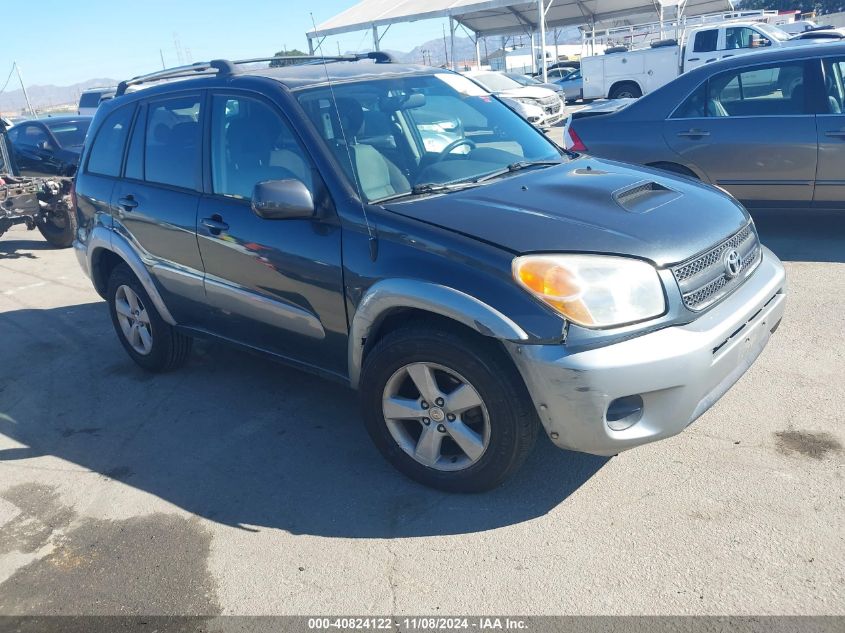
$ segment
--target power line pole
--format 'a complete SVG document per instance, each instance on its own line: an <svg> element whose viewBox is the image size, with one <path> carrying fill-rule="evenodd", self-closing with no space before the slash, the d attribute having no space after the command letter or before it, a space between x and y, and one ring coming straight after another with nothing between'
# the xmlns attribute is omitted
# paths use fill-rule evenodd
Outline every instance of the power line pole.
<svg viewBox="0 0 845 633"><path fill-rule="evenodd" d="M445 24L442 24L443 43L444 47L445 65L448 69L449 63L448 49L445 31Z"/></svg>
<svg viewBox="0 0 845 633"><path fill-rule="evenodd" d="M14 61L13 65L15 69L21 86L24 97L30 112L35 119L39 118L33 107L31 103L18 66L16 61Z"/></svg>
<svg viewBox="0 0 845 633"><path fill-rule="evenodd" d="M162 69L166 69L166 67L163 55L163 51L164 50L160 49L160 55L162 67Z"/></svg>

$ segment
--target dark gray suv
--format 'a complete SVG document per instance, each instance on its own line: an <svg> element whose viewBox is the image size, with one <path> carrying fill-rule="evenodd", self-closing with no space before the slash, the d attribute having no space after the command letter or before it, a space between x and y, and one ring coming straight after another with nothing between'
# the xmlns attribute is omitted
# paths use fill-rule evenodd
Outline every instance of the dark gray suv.
<svg viewBox="0 0 845 633"><path fill-rule="evenodd" d="M476 491L496 486L523 464L541 427L557 446L606 456L680 432L725 393L758 356L783 317L785 276L778 258L760 244L750 216L736 200L716 189L658 171L567 153L470 80L445 70L394 64L381 53L272 68L261 62L213 61L136 78L121 85L116 98L99 106L76 179L79 226L77 247L80 263L108 304L117 334L130 357L149 371L168 370L186 362L193 337L212 337L263 353L360 390L365 425L381 453L402 472L425 484L449 490Z"/></svg>

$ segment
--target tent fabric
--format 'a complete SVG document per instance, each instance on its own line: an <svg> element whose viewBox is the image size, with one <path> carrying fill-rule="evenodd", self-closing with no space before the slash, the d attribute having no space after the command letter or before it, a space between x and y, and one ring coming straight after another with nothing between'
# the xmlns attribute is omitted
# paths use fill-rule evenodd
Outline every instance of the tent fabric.
<svg viewBox="0 0 845 633"><path fill-rule="evenodd" d="M468 29L482 36L522 33L536 30L539 19L538 1L490 0L364 0L324 22L307 34L309 38L333 35L396 23L435 18L451 17ZM686 16L732 10L731 0L627 0L553 0L549 6L547 1L546 29L595 23L597 26L634 16L642 16L646 19L657 19L661 5L665 8L681 8Z"/></svg>

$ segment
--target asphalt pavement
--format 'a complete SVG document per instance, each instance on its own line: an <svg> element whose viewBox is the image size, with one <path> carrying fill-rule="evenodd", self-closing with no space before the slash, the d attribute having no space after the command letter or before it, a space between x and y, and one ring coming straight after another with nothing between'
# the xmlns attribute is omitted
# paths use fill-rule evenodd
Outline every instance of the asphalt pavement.
<svg viewBox="0 0 845 633"><path fill-rule="evenodd" d="M790 289L785 320L756 364L722 400L681 435L607 459L556 450L544 436L526 467L504 487L483 495L450 495L428 490L403 478L383 461L363 431L354 392L219 344L198 343L185 369L155 376L136 367L119 345L104 304L78 266L71 250L51 250L38 233L16 228L0 239L0 614L785 614L845 614L845 453L845 326L845 214L782 212L755 215L763 239L786 263Z"/></svg>

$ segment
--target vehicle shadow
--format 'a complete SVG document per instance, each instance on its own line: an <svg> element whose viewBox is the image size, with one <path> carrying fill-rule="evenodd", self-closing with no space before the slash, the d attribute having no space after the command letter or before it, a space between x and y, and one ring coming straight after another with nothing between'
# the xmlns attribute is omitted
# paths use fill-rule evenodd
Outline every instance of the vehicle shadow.
<svg viewBox="0 0 845 633"><path fill-rule="evenodd" d="M754 209L750 211L763 243L775 253L781 260L801 262L845 262L845 212L832 210L784 210Z"/></svg>
<svg viewBox="0 0 845 633"><path fill-rule="evenodd" d="M4 239L0 238L0 259L20 259L24 258L31 259L37 259L37 256L30 252L20 252L23 251L36 251L52 249L53 247L43 239L36 238L31 240L23 239Z"/></svg>
<svg viewBox="0 0 845 633"><path fill-rule="evenodd" d="M168 374L150 375L134 365L119 345L102 302L48 310L20 310L0 314L0 335L7 357L21 362L0 364L0 461L12 462L49 454L149 493L199 516L248 530L281 529L293 533L335 537L386 538L477 532L531 520L552 511L605 465L608 459L558 450L543 436L526 466L505 486L483 495L453 495L432 491L403 478L379 456L361 424L355 393L346 388L221 345L198 343L186 368Z"/></svg>

